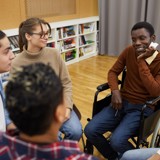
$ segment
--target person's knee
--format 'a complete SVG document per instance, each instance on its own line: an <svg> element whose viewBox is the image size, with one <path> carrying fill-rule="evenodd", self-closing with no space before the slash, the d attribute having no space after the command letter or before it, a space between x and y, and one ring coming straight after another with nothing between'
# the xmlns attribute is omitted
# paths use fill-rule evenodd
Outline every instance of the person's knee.
<svg viewBox="0 0 160 160"><path fill-rule="evenodd" d="M76 140L79 141L82 136L83 131L82 130L82 126L81 125L74 128L71 129L70 133L70 137L72 137L72 140Z"/></svg>
<svg viewBox="0 0 160 160"><path fill-rule="evenodd" d="M86 137L90 139L94 133L94 127L93 129L92 124L91 126L89 122L85 127L84 129L84 133Z"/></svg>
<svg viewBox="0 0 160 160"><path fill-rule="evenodd" d="M122 156L120 160L128 160L129 156L128 158L128 152L129 151L125 152ZM132 156L132 158L133 158L133 157Z"/></svg>
<svg viewBox="0 0 160 160"><path fill-rule="evenodd" d="M122 147L123 143L121 140L121 137L117 135L112 135L110 139L110 144L115 151L118 152L119 152Z"/></svg>

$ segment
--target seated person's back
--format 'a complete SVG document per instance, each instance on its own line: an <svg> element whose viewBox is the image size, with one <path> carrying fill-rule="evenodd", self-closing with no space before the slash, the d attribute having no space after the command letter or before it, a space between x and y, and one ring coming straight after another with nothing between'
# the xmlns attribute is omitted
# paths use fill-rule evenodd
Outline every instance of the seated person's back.
<svg viewBox="0 0 160 160"><path fill-rule="evenodd" d="M58 141L58 133L59 129L63 123L65 117L66 107L64 101L63 92L63 88L60 79L56 75L52 68L48 65L41 63L36 63L31 65L18 68L16 70L10 78L6 87L6 105L9 115L11 119L17 127L18 131L13 130L7 133L0 133L0 160L23 159L49 159L47 160L55 159L59 160L72 159L98 159L90 155L87 155L79 150L77 143L79 142L67 140L62 141Z"/></svg>

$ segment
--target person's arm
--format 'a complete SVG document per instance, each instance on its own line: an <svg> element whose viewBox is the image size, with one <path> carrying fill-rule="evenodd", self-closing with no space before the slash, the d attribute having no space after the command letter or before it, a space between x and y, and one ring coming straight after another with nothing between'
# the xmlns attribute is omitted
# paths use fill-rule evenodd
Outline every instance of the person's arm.
<svg viewBox="0 0 160 160"><path fill-rule="evenodd" d="M11 130L16 129L16 127L9 117L8 111L7 111L5 107L4 108L5 119L6 125L6 130Z"/></svg>
<svg viewBox="0 0 160 160"><path fill-rule="evenodd" d="M67 110L66 108L66 120L70 118L70 114L73 108L72 93L72 85L70 76L66 65L64 61L61 57L59 53L58 59L59 63L60 71L59 75L63 86L64 92L64 98Z"/></svg>
<svg viewBox="0 0 160 160"><path fill-rule="evenodd" d="M144 56L142 56L137 59L139 71L140 79L141 77L142 82L146 88L146 90L150 93L151 97L156 97L160 95L160 57L158 53L157 57L158 56L155 61L153 61L149 66L145 60L148 56L149 58L150 53L154 52L152 50L150 51L147 49L146 55L145 53ZM155 71L154 75L151 73L150 68L153 68L154 66L154 73Z"/></svg>
<svg viewBox="0 0 160 160"><path fill-rule="evenodd" d="M128 51L128 48L126 48L120 55L115 63L109 71L108 74L108 81L112 94L112 98L111 103L112 101L113 108L118 109L120 109L122 106L122 100L120 92L118 86L118 77L119 75L123 70L126 64L126 55Z"/></svg>

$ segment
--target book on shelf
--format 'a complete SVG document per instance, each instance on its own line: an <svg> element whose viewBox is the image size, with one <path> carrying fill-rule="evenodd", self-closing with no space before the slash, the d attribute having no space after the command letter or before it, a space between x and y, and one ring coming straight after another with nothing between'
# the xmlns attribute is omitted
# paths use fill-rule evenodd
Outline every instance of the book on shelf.
<svg viewBox="0 0 160 160"><path fill-rule="evenodd" d="M46 46L50 47L55 48L55 43L53 42L51 42L46 44L48 45Z"/></svg>
<svg viewBox="0 0 160 160"><path fill-rule="evenodd" d="M79 42L80 47L82 45L94 43L94 40L88 39L87 40L88 37L84 35L82 35L81 37L80 35Z"/></svg>
<svg viewBox="0 0 160 160"><path fill-rule="evenodd" d="M11 48L14 49L19 47L18 39L18 35L9 37L8 38L11 44Z"/></svg>
<svg viewBox="0 0 160 160"><path fill-rule="evenodd" d="M80 31L79 29L80 34L84 34L89 33L94 31L94 28L95 24L93 23L88 23L84 24L81 24L80 27Z"/></svg>
<svg viewBox="0 0 160 160"><path fill-rule="evenodd" d="M93 51L93 46L91 45L89 46L87 46L83 47L84 52L85 54Z"/></svg>
<svg viewBox="0 0 160 160"><path fill-rule="evenodd" d="M56 33L57 39L62 39L62 37L63 33L62 28L57 28Z"/></svg>
<svg viewBox="0 0 160 160"><path fill-rule="evenodd" d="M83 34L84 28L84 24L80 24L79 27L79 34Z"/></svg>
<svg viewBox="0 0 160 160"><path fill-rule="evenodd" d="M91 44L95 42L92 40L86 40L86 44Z"/></svg>
<svg viewBox="0 0 160 160"><path fill-rule="evenodd" d="M75 49L70 51L65 52L65 58L66 62L76 58L76 50Z"/></svg>
<svg viewBox="0 0 160 160"><path fill-rule="evenodd" d="M81 36L83 46L85 43L86 45L86 40L84 35Z"/></svg>
<svg viewBox="0 0 160 160"><path fill-rule="evenodd" d="M63 52L64 50L64 46L63 41L58 41L57 44L57 48L59 52Z"/></svg>
<svg viewBox="0 0 160 160"><path fill-rule="evenodd" d="M53 39L52 35L51 34L48 38L48 41L52 41Z"/></svg>
<svg viewBox="0 0 160 160"><path fill-rule="evenodd" d="M67 49L69 49L74 48L76 45L74 38L71 38L63 40L64 46L65 51Z"/></svg>
<svg viewBox="0 0 160 160"><path fill-rule="evenodd" d="M74 26L66 26L68 27L63 27L63 38L64 38L68 37L73 36L75 35Z"/></svg>
<svg viewBox="0 0 160 160"><path fill-rule="evenodd" d="M80 49L79 47L79 57L80 57L84 56L85 52L84 54L84 50L82 46Z"/></svg>

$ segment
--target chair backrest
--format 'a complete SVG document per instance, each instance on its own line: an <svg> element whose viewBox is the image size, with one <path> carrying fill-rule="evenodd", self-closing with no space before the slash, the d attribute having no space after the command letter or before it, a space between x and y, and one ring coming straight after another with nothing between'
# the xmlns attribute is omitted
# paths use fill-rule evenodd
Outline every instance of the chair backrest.
<svg viewBox="0 0 160 160"><path fill-rule="evenodd" d="M80 121L81 119L81 114L79 110L76 106L77 105L73 104L73 109L78 117L79 119Z"/></svg>
<svg viewBox="0 0 160 160"><path fill-rule="evenodd" d="M123 88L124 81L127 73L127 69L126 66L123 70L122 74L121 83L121 88Z"/></svg>

